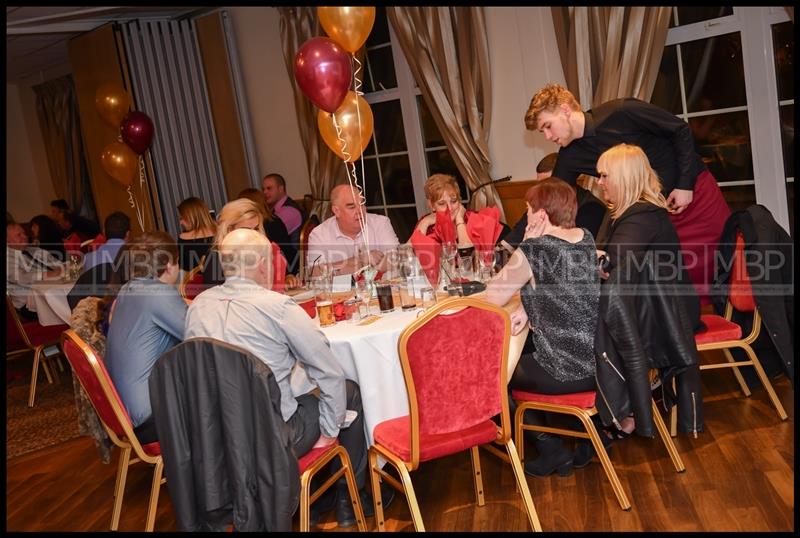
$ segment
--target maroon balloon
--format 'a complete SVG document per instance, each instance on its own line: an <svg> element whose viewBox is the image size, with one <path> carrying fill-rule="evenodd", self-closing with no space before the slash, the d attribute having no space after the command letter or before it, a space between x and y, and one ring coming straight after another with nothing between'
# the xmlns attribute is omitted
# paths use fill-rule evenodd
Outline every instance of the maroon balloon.
<svg viewBox="0 0 800 538"><path fill-rule="evenodd" d="M152 121L145 113L138 111L132 111L124 118L120 128L123 141L135 152L141 155L148 149L152 141L154 129Z"/></svg>
<svg viewBox="0 0 800 538"><path fill-rule="evenodd" d="M349 89L352 78L352 69L349 55L344 49L331 39L323 37L316 37L305 42L297 52L294 63L294 74L300 88L307 97L320 108L330 113L334 113L344 100Z"/></svg>

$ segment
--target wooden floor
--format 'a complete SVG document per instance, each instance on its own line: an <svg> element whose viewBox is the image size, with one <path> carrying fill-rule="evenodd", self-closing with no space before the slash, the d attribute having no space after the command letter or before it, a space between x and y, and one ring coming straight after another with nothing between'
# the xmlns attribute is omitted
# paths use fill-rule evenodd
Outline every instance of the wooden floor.
<svg viewBox="0 0 800 538"><path fill-rule="evenodd" d="M763 389L755 389L750 399L740 396L730 371L704 371L706 431L696 439L681 435L676 442L688 471L677 475L660 441L634 438L616 443L610 456L633 505L632 511L622 512L600 465L596 462L566 478L527 478L544 531L794 531L794 396L788 381L784 377L774 385L789 415L789 421L780 422ZM110 524L117 452L111 465L102 465L89 438L81 438L7 461L7 531L106 531ZM427 531L530 531L509 466L483 450L481 456L486 503L484 507L475 506L468 452L425 464L412 476ZM152 470L137 463L129 473L119 530L136 531L143 530ZM387 512L387 530L413 530L407 506L400 494ZM155 527L157 531L177 530L167 487L162 487ZM320 525L321 530L338 530L332 513ZM368 528L374 528L374 518L368 518Z"/></svg>

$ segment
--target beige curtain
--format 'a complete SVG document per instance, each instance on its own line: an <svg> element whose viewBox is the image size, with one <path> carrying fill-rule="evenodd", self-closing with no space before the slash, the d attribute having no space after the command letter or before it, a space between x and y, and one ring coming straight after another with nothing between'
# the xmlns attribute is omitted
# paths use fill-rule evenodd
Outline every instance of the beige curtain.
<svg viewBox="0 0 800 538"><path fill-rule="evenodd" d="M46 151L48 167L57 197L65 200L76 213L83 207L83 213L88 217L94 219L96 215L80 129L80 120L73 79L70 74L33 86L36 97L36 111Z"/></svg>
<svg viewBox="0 0 800 538"><path fill-rule="evenodd" d="M288 75L293 89L296 113L302 142L304 147L309 174L310 185L313 201L311 212L323 220L331 215L329 196L331 188L338 183L347 181L347 172L344 162L328 148L322 139L317 127L317 108L302 92L296 82L294 75L294 59L297 51L307 40L324 34L320 28L316 14L316 7L279 7L280 19L280 28L284 58Z"/></svg>
<svg viewBox="0 0 800 538"><path fill-rule="evenodd" d="M491 116L491 85L488 48L483 7L386 7L387 16L398 39L415 80L458 169L470 190L490 181L488 139ZM490 185L476 192L470 202L470 208L477 209L487 206L497 206L503 212L496 189Z"/></svg>
<svg viewBox="0 0 800 538"><path fill-rule="evenodd" d="M591 7L551 7L559 51L568 89L575 95L585 110L610 100L623 97L635 97L648 102L651 97L662 57L672 7L615 7L611 6Z"/></svg>

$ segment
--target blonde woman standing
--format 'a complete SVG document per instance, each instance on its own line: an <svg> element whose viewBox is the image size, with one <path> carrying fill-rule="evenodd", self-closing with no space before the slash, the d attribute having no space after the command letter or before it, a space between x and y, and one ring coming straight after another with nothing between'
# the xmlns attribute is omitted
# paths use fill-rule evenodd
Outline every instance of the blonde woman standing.
<svg viewBox="0 0 800 538"><path fill-rule="evenodd" d="M184 271L188 272L200 263L203 257L206 256L212 244L216 229L216 225L205 202L197 197L188 197L177 206L182 232L178 237L180 268Z"/></svg>

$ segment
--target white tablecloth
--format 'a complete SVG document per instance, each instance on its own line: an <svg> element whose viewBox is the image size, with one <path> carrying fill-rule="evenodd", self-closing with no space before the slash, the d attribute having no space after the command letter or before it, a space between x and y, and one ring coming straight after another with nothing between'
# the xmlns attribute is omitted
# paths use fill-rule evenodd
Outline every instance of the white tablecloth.
<svg viewBox="0 0 800 538"><path fill-rule="evenodd" d="M322 329L330 342L333 353L342 366L346 377L359 384L362 400L368 445L373 445L373 430L380 422L409 414L408 397L399 358L398 343L401 331L419 315L421 309L405 312L398 309L394 312L382 315L381 319L368 325L361 326L347 322L340 322ZM527 327L521 334L512 337L509 353L509 380L519 359L528 331Z"/></svg>
<svg viewBox="0 0 800 538"><path fill-rule="evenodd" d="M28 309L37 312L39 323L44 326L68 324L71 316L71 311L66 297L74 285L74 281L49 281L34 282L31 287L31 291L28 296L27 305Z"/></svg>

